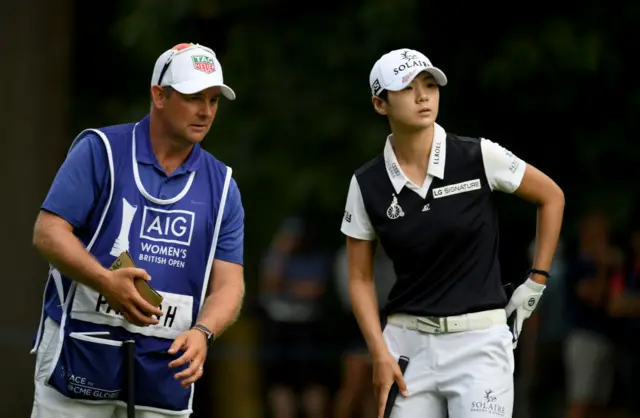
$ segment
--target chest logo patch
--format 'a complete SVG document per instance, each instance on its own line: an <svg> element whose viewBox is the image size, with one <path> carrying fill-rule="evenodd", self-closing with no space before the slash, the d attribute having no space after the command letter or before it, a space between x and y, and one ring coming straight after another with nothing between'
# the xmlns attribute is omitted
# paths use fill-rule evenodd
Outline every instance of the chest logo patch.
<svg viewBox="0 0 640 418"><path fill-rule="evenodd" d="M405 215L402 209L398 203L398 200L395 194L392 194L392 200L391 204L387 210L386 212L387 216L391 219L396 219Z"/></svg>
<svg viewBox="0 0 640 418"><path fill-rule="evenodd" d="M449 185L442 187L433 189L433 198L441 198L457 194L469 192L481 189L481 183L479 179L474 179L467 181L463 182Z"/></svg>

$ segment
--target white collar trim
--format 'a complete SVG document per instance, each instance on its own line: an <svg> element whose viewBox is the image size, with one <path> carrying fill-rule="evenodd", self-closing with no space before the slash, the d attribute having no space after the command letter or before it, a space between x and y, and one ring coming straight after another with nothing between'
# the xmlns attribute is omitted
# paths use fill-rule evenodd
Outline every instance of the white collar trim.
<svg viewBox="0 0 640 418"><path fill-rule="evenodd" d="M426 184L429 176L433 176L442 179L444 178L444 174L446 158L446 131L439 125L435 123L434 130L434 137L429 159L429 163L427 173L427 177L422 185ZM392 134L387 137L383 154L386 168L389 177L396 192L399 193L406 184L411 182L402 171L396 157L392 144Z"/></svg>

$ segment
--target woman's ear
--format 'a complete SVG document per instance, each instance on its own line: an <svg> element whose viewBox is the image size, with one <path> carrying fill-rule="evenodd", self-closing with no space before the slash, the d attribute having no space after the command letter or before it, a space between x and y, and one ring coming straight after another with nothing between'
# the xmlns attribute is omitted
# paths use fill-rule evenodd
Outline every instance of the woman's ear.
<svg viewBox="0 0 640 418"><path fill-rule="evenodd" d="M387 103L380 98L375 96L372 97L372 101L375 111L379 114L385 116L387 115L387 111L388 103Z"/></svg>

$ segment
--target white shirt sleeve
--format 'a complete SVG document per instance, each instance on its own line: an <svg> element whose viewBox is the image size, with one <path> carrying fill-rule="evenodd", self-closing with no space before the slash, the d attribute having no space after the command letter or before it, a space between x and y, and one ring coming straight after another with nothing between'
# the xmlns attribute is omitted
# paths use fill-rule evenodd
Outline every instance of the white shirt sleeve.
<svg viewBox="0 0 640 418"><path fill-rule="evenodd" d="M371 241L374 241L376 235L365 208L360 188L355 175L352 177L348 193L346 205L341 227L342 233L353 238Z"/></svg>
<svg viewBox="0 0 640 418"><path fill-rule="evenodd" d="M512 193L519 187L525 172L526 163L508 150L497 143L481 137L481 148L486 176L491 189L507 193Z"/></svg>

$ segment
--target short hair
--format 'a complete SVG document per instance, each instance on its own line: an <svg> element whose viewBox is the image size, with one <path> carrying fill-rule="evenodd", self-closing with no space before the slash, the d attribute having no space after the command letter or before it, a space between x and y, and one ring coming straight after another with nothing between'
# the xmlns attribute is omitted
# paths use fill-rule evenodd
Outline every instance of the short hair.
<svg viewBox="0 0 640 418"><path fill-rule="evenodd" d="M163 86L163 89L167 97L169 97L174 93L175 89L173 87L169 86Z"/></svg>

